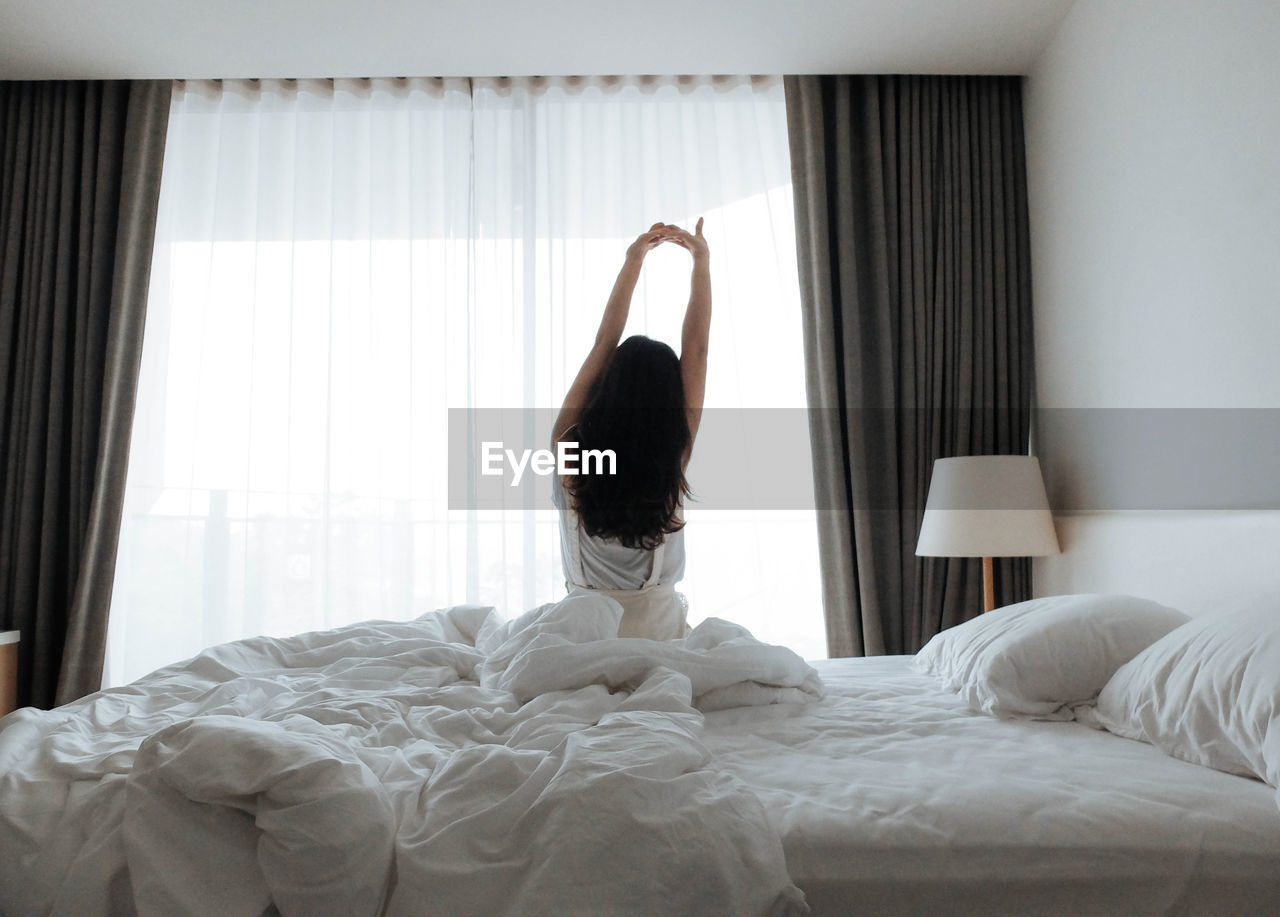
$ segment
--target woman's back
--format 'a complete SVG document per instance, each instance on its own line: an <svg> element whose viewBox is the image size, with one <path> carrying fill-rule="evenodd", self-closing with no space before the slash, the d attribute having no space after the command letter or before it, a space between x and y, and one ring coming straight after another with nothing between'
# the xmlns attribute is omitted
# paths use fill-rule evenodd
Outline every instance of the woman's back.
<svg viewBox="0 0 1280 917"><path fill-rule="evenodd" d="M565 579L570 586L612 590L639 589L651 579L655 557L659 563L657 584L674 585L683 577L685 569L684 529L667 534L658 549L648 550L626 546L617 540L588 535L582 528L576 513L567 501L567 496L559 476L555 476L553 486L553 501L559 512L560 539Z"/></svg>

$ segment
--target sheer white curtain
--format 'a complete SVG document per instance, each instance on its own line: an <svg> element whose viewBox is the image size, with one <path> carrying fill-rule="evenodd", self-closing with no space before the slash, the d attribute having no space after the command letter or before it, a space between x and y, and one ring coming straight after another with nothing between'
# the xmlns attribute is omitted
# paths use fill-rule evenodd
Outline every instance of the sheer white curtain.
<svg viewBox="0 0 1280 917"><path fill-rule="evenodd" d="M713 252L714 313L707 404L712 407L804 407L804 393L786 123L780 78L591 79L387 80L188 82L175 90L164 171L144 352L109 637L106 684L119 684L218 642L254 634L282 635L376 617L402 619L457 602L490 603L509 616L564 594L553 510L451 511L446 498L446 413L450 407L556 407L586 353L627 243L656 220L689 224L701 214ZM825 654L813 512L750 513L689 509L687 535L690 617L727 616L810 657ZM677 344L688 287L688 254L669 245L652 253L635 297L628 333L646 333ZM809 476L808 442L796 442L796 474Z"/></svg>

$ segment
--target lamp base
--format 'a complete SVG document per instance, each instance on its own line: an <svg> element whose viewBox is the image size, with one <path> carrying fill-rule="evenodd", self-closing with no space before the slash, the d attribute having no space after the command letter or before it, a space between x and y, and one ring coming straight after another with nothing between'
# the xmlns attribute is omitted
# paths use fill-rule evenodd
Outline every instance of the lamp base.
<svg viewBox="0 0 1280 917"><path fill-rule="evenodd" d="M993 578L993 557L983 557L982 561L983 577L984 613L992 611L995 607L994 579Z"/></svg>

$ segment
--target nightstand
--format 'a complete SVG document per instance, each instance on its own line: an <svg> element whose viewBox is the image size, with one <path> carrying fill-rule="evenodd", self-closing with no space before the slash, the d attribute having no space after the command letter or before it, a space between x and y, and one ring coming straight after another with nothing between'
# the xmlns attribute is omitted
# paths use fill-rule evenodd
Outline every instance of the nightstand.
<svg viewBox="0 0 1280 917"><path fill-rule="evenodd" d="M20 634L19 630L0 632L0 717L16 709L18 656L17 651Z"/></svg>

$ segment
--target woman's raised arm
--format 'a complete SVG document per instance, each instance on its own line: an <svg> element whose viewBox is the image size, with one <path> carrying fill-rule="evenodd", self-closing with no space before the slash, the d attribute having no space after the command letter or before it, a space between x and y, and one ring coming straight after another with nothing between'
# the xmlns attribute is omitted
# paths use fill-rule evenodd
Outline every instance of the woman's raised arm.
<svg viewBox="0 0 1280 917"><path fill-rule="evenodd" d="M553 442L559 442L566 431L576 423L585 406L592 387L603 372L619 343L627 322L632 297L645 256L652 249L671 237L675 228L656 222L648 231L640 235L628 248L623 266L618 275L605 308L594 344L577 374L567 393L553 428Z"/></svg>
<svg viewBox="0 0 1280 917"><path fill-rule="evenodd" d="M693 258L690 297L682 329L680 363L690 435L690 445L685 457L687 463L700 422L705 394L708 348L711 317L711 291L708 244L702 233L703 219L699 217L693 234L675 227L670 239L690 251Z"/></svg>

